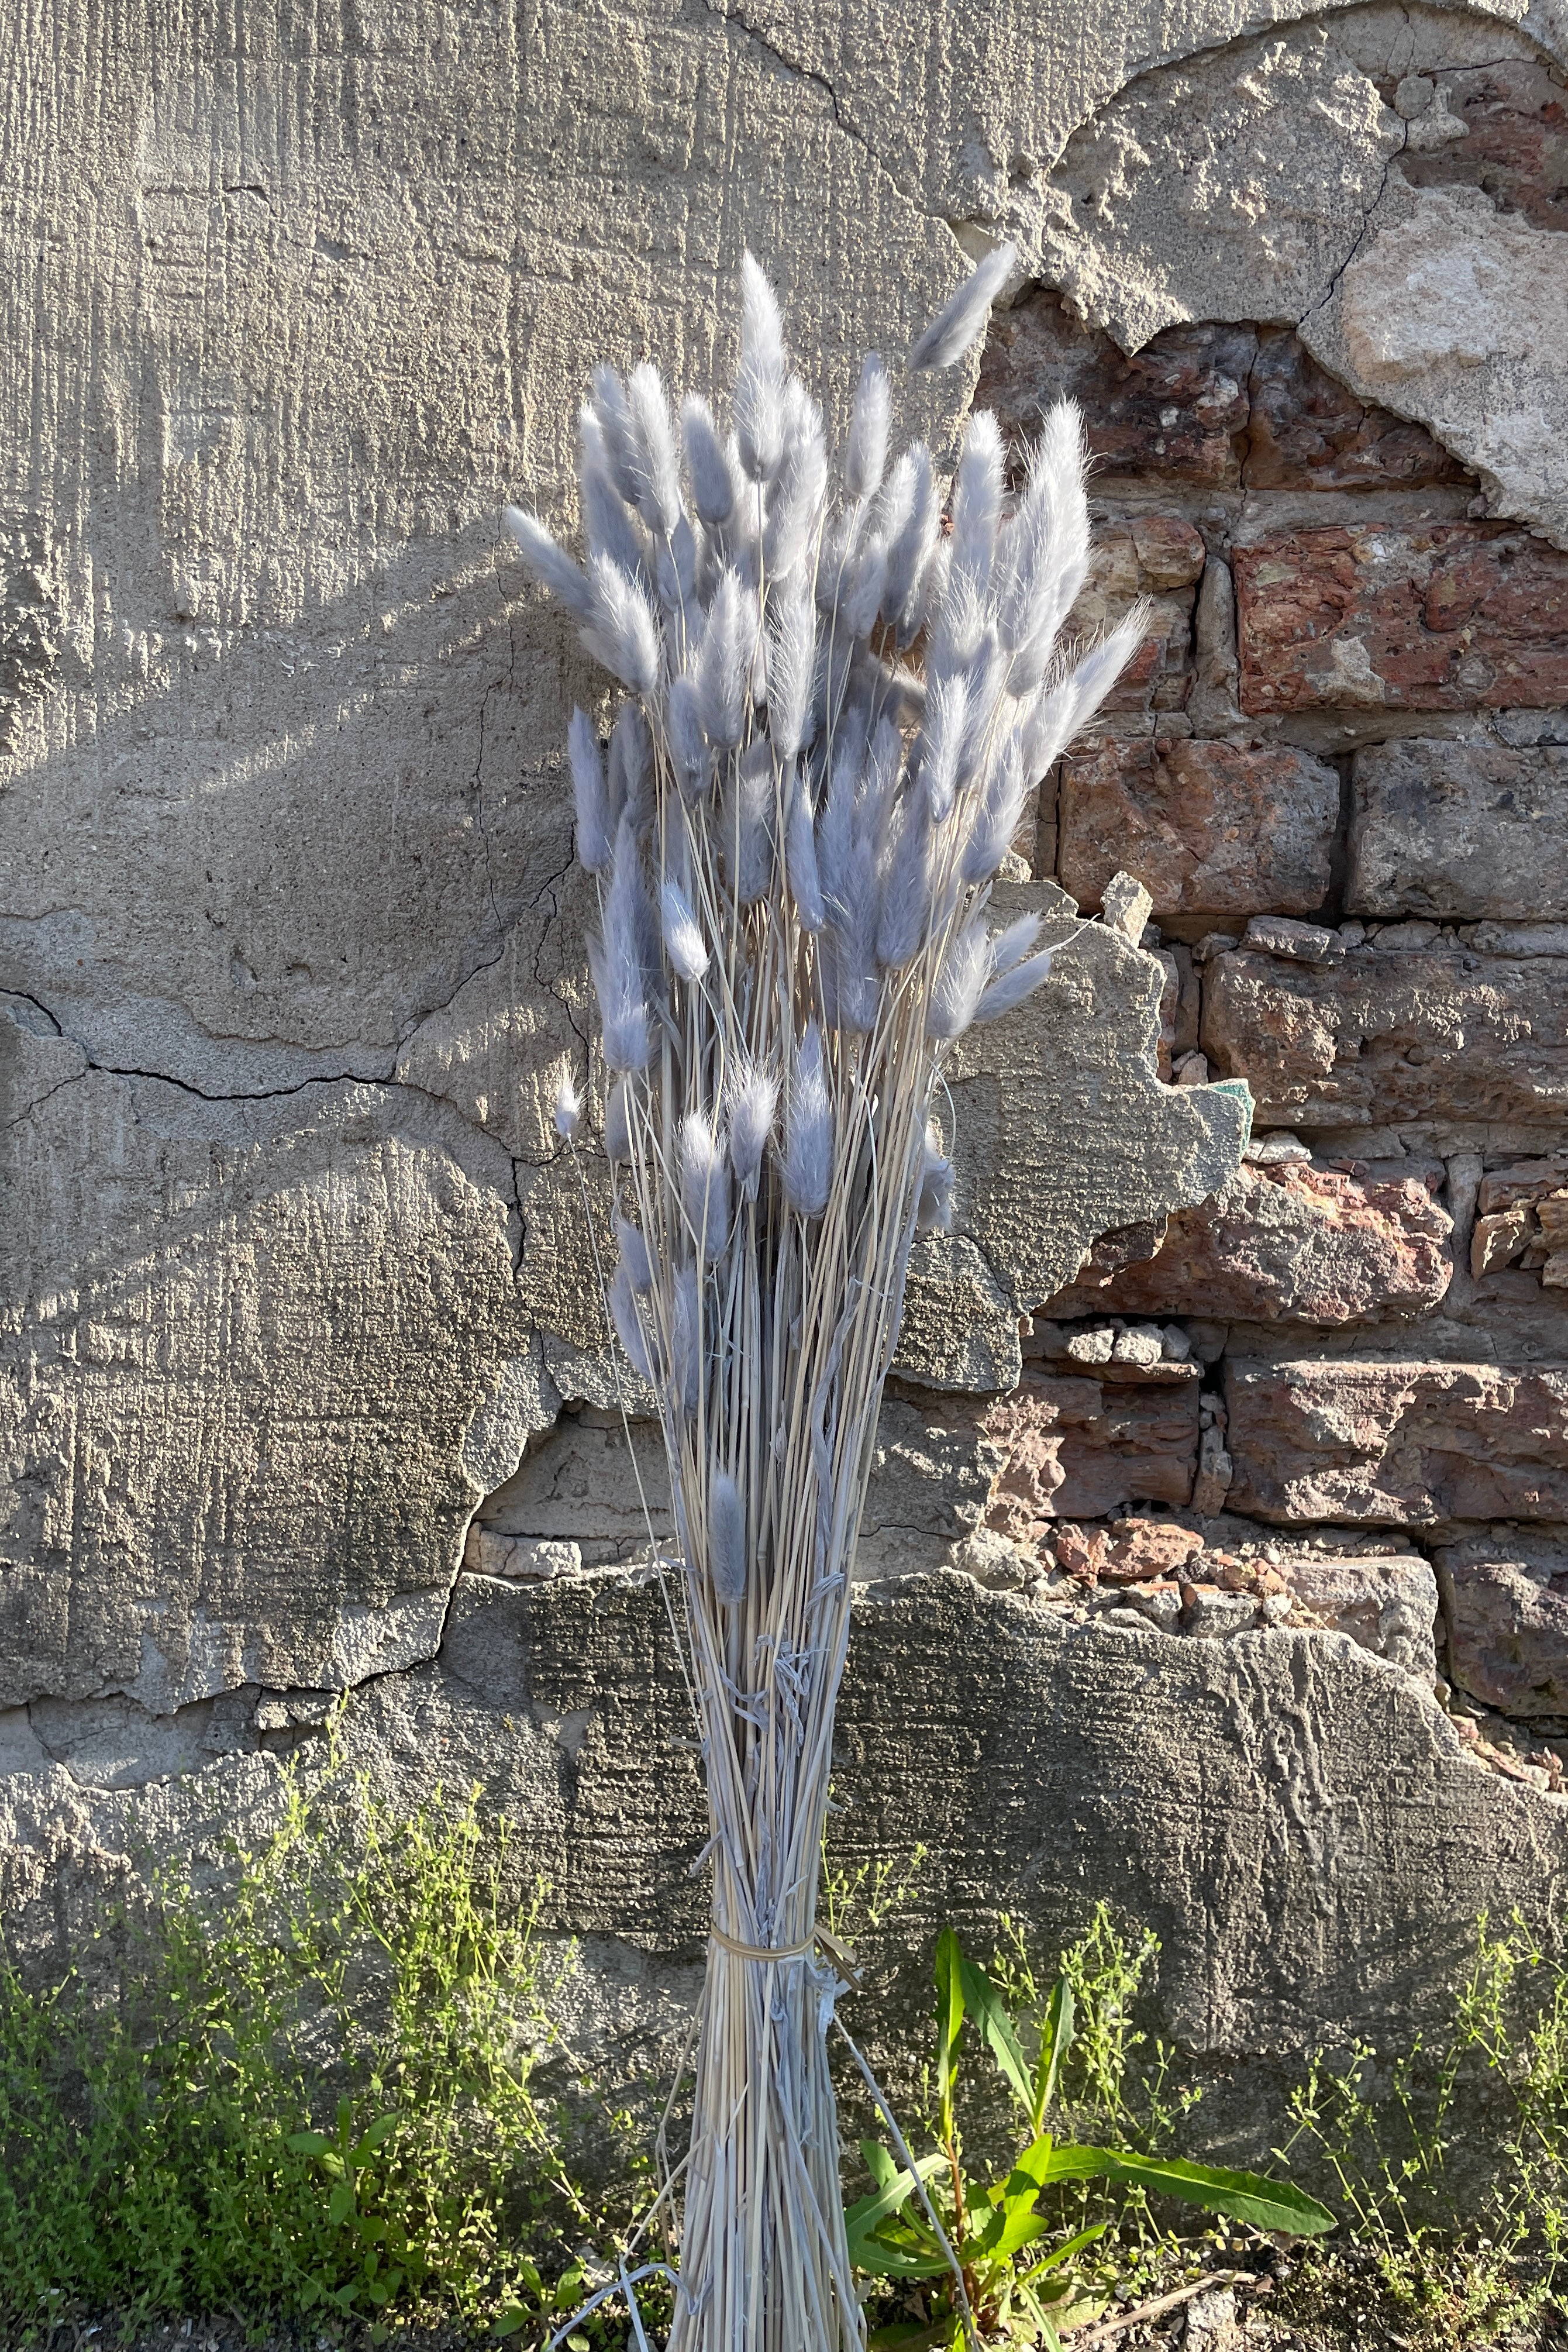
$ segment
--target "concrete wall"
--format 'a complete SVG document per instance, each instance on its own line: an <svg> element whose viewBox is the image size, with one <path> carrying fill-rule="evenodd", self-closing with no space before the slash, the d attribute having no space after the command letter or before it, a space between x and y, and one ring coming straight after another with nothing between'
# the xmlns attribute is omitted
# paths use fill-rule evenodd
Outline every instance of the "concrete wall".
<svg viewBox="0 0 1568 2352"><path fill-rule="evenodd" d="M1556 322L1568 311L1568 142L1552 12L1348 6L1299 23L1198 8L720 9L11 10L0 415L0 1016L6 1281L0 1347L0 1896L30 1950L74 1932L142 1838L188 1844L256 1804L345 1688L358 1749L410 1795L458 1762L527 1821L525 1844L643 2023L679 2000L699 1916L679 1857L700 1838L642 1778L669 1723L644 1616L632 1508L576 1198L547 1117L562 1059L590 1076L582 914L561 773L566 714L601 687L498 541L499 501L523 496L570 530L571 414L588 364L642 353L703 384L731 357L735 265L749 242L776 272L797 343L839 406L867 344L894 358L972 250L1016 235L1021 270L978 365L934 385L894 370L904 426L950 450L970 401L995 406L1020 454L1042 400L1074 391L1101 457L1091 624L1149 593L1155 634L1103 726L1043 792L1014 892L1048 908L1130 869L1150 898L958 1071L961 1230L920 1264L860 1570L869 1583L843 1746L857 1839L933 1845L923 1919L1028 1908L1053 1927L1110 1892L1166 1928L1171 2018L1195 2047L1238 2061L1423 2000L1483 1894L1544 1905L1568 1851L1552 1737L1568 1726L1568 468ZM1249 1081L1258 1125L1240 1171L1225 1076ZM974 1729L961 1766L924 1735L940 1701Z"/></svg>

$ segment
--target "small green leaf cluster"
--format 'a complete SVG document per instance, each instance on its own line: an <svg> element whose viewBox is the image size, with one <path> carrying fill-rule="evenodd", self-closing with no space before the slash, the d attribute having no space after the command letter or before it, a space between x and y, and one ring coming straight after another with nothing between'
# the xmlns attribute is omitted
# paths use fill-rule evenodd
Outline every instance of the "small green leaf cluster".
<svg viewBox="0 0 1568 2352"><path fill-rule="evenodd" d="M1060 1975L1030 2021L1029 2040L990 1976L965 1956L952 1929L938 1938L936 1959L936 2002L935 2149L914 2160L872 2141L861 2145L873 2187L845 2212L852 2260L870 2278L916 2286L921 2307L912 2318L873 2336L873 2346L963 2347L966 2339L1040 2345L1060 2352L1061 2331L1089 2323L1104 2305L1094 2275L1079 2259L1113 2226L1108 2219L1063 2232L1059 2212L1040 2210L1042 2198L1054 2185L1095 2180L1143 2197L1156 2193L1260 2230L1307 2237L1333 2228L1333 2215L1291 2184L1124 2148L1059 2142L1045 2124L1059 2106L1061 2072L1074 2037L1075 2004L1070 1975ZM988 2051L1023 2127L1008 2168L997 2178L974 2177L967 2167L957 2103L967 2022Z"/></svg>
<svg viewBox="0 0 1568 2352"><path fill-rule="evenodd" d="M150 1903L105 1925L98 1947L57 1983L28 1987L0 1942L0 2341L24 2345L61 2317L112 2308L129 2322L228 2309L362 2323L378 2341L394 2317L529 2320L576 2307L584 2273L579 2249L631 2223L652 2168L627 2120L601 2103L559 2037L560 1994L576 1952L548 1953L533 1906L517 1916L505 1825L479 1820L476 1790L400 1820L354 1777L331 1772L308 1795L298 1778L287 1781L277 1827L251 1851L233 1851L221 1893L165 1876ZM568 2161L583 2114L595 2114L621 2185L612 2197L590 2197Z"/></svg>
<svg viewBox="0 0 1568 2352"><path fill-rule="evenodd" d="M1312 2056L1291 2099L1293 2128L1281 2155L1330 2180L1364 2257L1375 2264L1384 2295L1413 2322L1412 2343L1469 2344L1534 2322L1560 2294L1568 2263L1568 1974L1563 1959L1517 1912L1500 1930L1483 1913L1447 2028L1391 2052L1365 2040Z"/></svg>

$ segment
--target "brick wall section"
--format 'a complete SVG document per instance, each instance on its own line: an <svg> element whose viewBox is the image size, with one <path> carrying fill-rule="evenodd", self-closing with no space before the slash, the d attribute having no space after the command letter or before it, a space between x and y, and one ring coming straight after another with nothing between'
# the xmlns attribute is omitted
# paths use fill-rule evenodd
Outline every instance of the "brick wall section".
<svg viewBox="0 0 1568 2352"><path fill-rule="evenodd" d="M1095 730L1042 790L1036 864L1092 910L1113 871L1130 869L1154 898L1148 944L1167 964L1165 1053L1176 1081L1244 1076L1258 1104L1249 1160L1226 1193L1157 1227L1110 1235L1032 1326L1023 1387L977 1416L1002 1459L988 1524L1095 1605L1135 1606L1166 1626L1221 1633L1284 1616L1335 1624L1421 1671L1436 1591L1438 1693L1507 1769L1563 1786L1568 1756L1568 553L1485 512L1478 483L1421 428L1357 401L1281 328L1203 324L1170 329L1130 358L1038 291L995 322L977 395L1001 420L1017 466L1043 405L1070 394L1084 410L1102 550L1077 621L1094 629L1145 593L1154 601L1153 642ZM1449 75L1448 105L1469 131L1422 170L1496 188L1542 227L1567 228L1568 131L1515 68Z"/></svg>

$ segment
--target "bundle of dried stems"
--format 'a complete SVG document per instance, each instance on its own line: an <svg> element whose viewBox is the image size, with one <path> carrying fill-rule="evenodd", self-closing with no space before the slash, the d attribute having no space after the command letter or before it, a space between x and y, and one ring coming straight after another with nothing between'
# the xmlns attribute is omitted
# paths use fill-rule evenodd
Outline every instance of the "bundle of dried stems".
<svg viewBox="0 0 1568 2352"><path fill-rule="evenodd" d="M628 688L604 751L580 710L570 730L580 860L599 880L601 929L590 947L609 1089L602 1136L616 1185L619 1255L607 1305L627 1357L659 1399L711 1821L712 1936L700 2019L672 2347L683 2352L832 2352L862 2337L843 2232L827 2032L840 1983L817 1946L816 1904L835 1709L849 1633L850 1572L914 1234L949 1223L954 1176L931 1110L945 1055L970 1024L1005 1013L1047 976L1033 917L993 934L985 916L991 884L1041 776L1103 698L1143 634L1140 614L1071 664L1057 639L1084 577L1089 546L1080 419L1066 404L1046 418L1023 491L1009 512L998 428L983 413L968 425L944 529L944 484L918 442L889 469L890 381L874 355L863 366L833 495L821 412L790 365L768 278L746 257L740 360L727 436L695 394L674 417L655 368L597 369L579 422L586 570L517 509L507 517L534 574L577 615L591 650ZM950 364L973 344L1012 257L1006 247L963 285L910 355L916 364ZM557 1120L570 1137L579 1114L569 1077Z"/></svg>

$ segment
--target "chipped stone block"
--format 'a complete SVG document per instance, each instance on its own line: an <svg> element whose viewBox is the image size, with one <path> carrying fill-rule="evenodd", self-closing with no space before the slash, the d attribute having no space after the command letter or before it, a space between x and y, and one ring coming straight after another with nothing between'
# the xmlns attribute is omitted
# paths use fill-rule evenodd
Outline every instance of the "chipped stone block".
<svg viewBox="0 0 1568 2352"><path fill-rule="evenodd" d="M1274 913L1250 917L1241 944L1244 950L1275 955L1288 961L1317 964L1338 961L1347 950L1337 931Z"/></svg>
<svg viewBox="0 0 1568 2352"><path fill-rule="evenodd" d="M1340 1171L1295 1158L1248 1163L1209 1201L1173 1214L1161 1244L1149 1258L1100 1271L1093 1254L1072 1285L1048 1302L1043 1313L1059 1318L1109 1310L1126 1315L1209 1314L1235 1321L1297 1320L1329 1326L1432 1309L1445 1295L1453 1272L1447 1246L1452 1222L1421 1178Z"/></svg>
<svg viewBox="0 0 1568 2352"><path fill-rule="evenodd" d="M1086 908L1095 908L1110 875L1124 866L1151 890L1155 915L1245 913L1267 908L1289 914L1310 914L1326 897L1339 805L1338 778L1333 769L1301 752L1284 749L1249 749L1210 740L1111 740L1063 763L1058 806L1058 869L1063 887Z"/></svg>
<svg viewBox="0 0 1568 2352"><path fill-rule="evenodd" d="M1150 893L1137 878L1118 869L1104 885L1103 903L1103 918L1107 928L1117 932L1131 945L1137 945L1147 923L1152 908Z"/></svg>
<svg viewBox="0 0 1568 2352"><path fill-rule="evenodd" d="M1333 967L1314 968L1248 953L1222 954L1207 967L1202 1044L1213 1065L1251 1084L1259 1123L1293 1128L1393 1126L1431 1118L1541 1126L1562 1118L1568 1097L1568 959L1488 957L1435 939L1427 947L1384 947L1385 936Z"/></svg>
<svg viewBox="0 0 1568 2352"><path fill-rule="evenodd" d="M1568 917L1568 750L1552 747L1519 751L1494 744L1405 739L1362 750L1355 755L1346 904L1361 915L1410 914L1456 919Z"/></svg>
<svg viewBox="0 0 1568 2352"><path fill-rule="evenodd" d="M1423 426L1360 399L1314 361L1296 334L1287 328L1262 328L1249 383L1249 440L1244 478L1249 488L1339 490L1365 488L1412 488L1466 481L1464 469Z"/></svg>
<svg viewBox="0 0 1568 2352"><path fill-rule="evenodd" d="M1568 700L1568 555L1521 530L1485 522L1443 521L1404 528L1371 520L1358 526L1334 524L1275 534L1234 549L1242 709L1250 715L1352 708L1427 710L1555 706Z"/></svg>
<svg viewBox="0 0 1568 2352"><path fill-rule="evenodd" d="M1197 1383L1116 1385L1095 1379L1059 1377L1026 1370L1018 1391L987 1409L977 1425L999 1459L986 1524L1018 1541L1037 1542L1057 1518L1093 1518L1132 1500L1186 1505L1190 1499L1197 1462L1199 1426Z"/></svg>
<svg viewBox="0 0 1568 2352"><path fill-rule="evenodd" d="M1252 1595L1223 1591L1213 1585L1199 1582L1183 1588L1182 1630L1185 1633L1213 1639L1228 1639L1240 1633L1252 1630L1258 1622L1259 1602Z"/></svg>
<svg viewBox="0 0 1568 2352"><path fill-rule="evenodd" d="M1246 386L1257 345L1256 332L1246 325L1172 325L1128 356L1104 333L1086 327L1065 313L1059 294L1042 289L992 320L975 404L995 411L1015 451L1037 431L1040 414L1063 396L1075 399L1082 411L1088 444L1102 478L1149 472L1205 485L1237 480L1236 437L1246 430L1249 408Z"/></svg>
<svg viewBox="0 0 1568 2352"><path fill-rule="evenodd" d="M465 1565L473 1572L506 1580L546 1579L581 1572L583 1562L580 1546L575 1542L502 1536L487 1528L476 1528L470 1536Z"/></svg>
<svg viewBox="0 0 1568 2352"><path fill-rule="evenodd" d="M1541 1230L1531 1206L1523 1203L1500 1213L1479 1218L1472 1232L1469 1258L1471 1275L1477 1278L1513 1263Z"/></svg>
<svg viewBox="0 0 1568 2352"><path fill-rule="evenodd" d="M1437 1589L1431 1566L1418 1555L1373 1556L1307 1550L1281 1553L1276 1564L1296 1602L1316 1618L1430 1685L1437 1676L1436 1632Z"/></svg>
<svg viewBox="0 0 1568 2352"><path fill-rule="evenodd" d="M1433 1556L1444 1584L1451 1664L1455 1681L1472 1699L1515 1717L1568 1715L1568 1529L1533 1531L1501 1524L1469 1535L1458 1543L1438 1548Z"/></svg>
<svg viewBox="0 0 1568 2352"><path fill-rule="evenodd" d="M1558 1520L1568 1517L1568 1369L1506 1370L1482 1363L1309 1360L1270 1365L1228 1358L1224 1376L1235 1476L1229 1501L1234 1512L1279 1522L1314 1520L1416 1526L1456 1519Z"/></svg>
<svg viewBox="0 0 1568 2352"><path fill-rule="evenodd" d="M1568 1186L1568 1155L1553 1155L1494 1170L1482 1176L1479 1187L1477 1207L1483 1216L1508 1210L1518 1204L1533 1204L1544 1195Z"/></svg>

